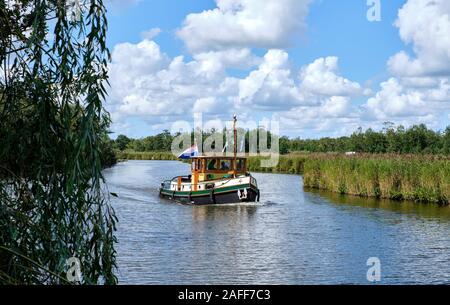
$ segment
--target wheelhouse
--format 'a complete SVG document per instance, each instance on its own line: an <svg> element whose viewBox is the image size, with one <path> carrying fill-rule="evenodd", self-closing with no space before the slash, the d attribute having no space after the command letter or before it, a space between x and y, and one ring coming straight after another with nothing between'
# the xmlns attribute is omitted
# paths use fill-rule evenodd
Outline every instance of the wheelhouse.
<svg viewBox="0 0 450 305"><path fill-rule="evenodd" d="M200 157L192 158L191 168L193 183L198 182L209 181L227 178L234 178L242 175L246 175L247 171L247 161L245 158L223 157L209 157L204 156ZM194 180L197 175L197 181Z"/></svg>

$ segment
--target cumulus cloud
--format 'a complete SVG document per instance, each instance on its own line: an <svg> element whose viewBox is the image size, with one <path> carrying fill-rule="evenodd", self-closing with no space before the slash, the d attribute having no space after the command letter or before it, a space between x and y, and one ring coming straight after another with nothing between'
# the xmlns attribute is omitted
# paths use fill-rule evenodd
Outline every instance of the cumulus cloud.
<svg viewBox="0 0 450 305"><path fill-rule="evenodd" d="M252 54L251 50L247 48L241 49L230 49L223 51L211 51L199 53L193 56L195 60L201 64L200 69L209 73L214 74L224 72L227 68L248 69L255 66L260 62L260 58Z"/></svg>
<svg viewBox="0 0 450 305"><path fill-rule="evenodd" d="M401 120L408 122L416 122L436 120L441 114L450 110L450 2L445 0L408 0L398 13L398 17L395 23L399 30L399 35L404 42L412 45L415 57L412 57L404 51L400 51L389 59L387 65L389 70L394 76L380 85L380 90L363 105L365 117L380 120Z"/></svg>
<svg viewBox="0 0 450 305"><path fill-rule="evenodd" d="M227 64L211 64L211 56L219 56L208 54L200 55L197 60L186 61L183 55L171 58L161 51L159 45L153 41L145 39L137 44L123 43L115 46L112 53L112 62L109 67L111 88L109 109L117 119L118 123L122 123L131 116L139 117L153 124L166 120L188 115L194 110L203 110L203 112L221 112L227 103L231 103L229 95L237 95L237 82L232 78L226 77L224 70ZM243 58L250 54L244 53Z"/></svg>
<svg viewBox="0 0 450 305"><path fill-rule="evenodd" d="M274 111L285 112L301 107L307 107L309 116L314 117L317 110L320 114L320 118L331 118L348 117L348 112L354 111L351 105L351 97L361 93L361 86L338 75L337 57L320 58L296 72L292 69L287 52L279 49L268 50L263 58L256 57L247 49L235 49L231 52L214 51L198 53L189 62L182 56L171 58L161 51L157 43L147 39L136 44L126 43L116 45L112 53L112 62L110 66L111 97L110 110L118 121L116 126L122 126L128 117L139 117L153 125L165 120L174 120L183 117L188 118L192 112L200 112L213 117L229 117L232 112L236 112L245 117L259 111ZM228 76L226 71L227 67L239 67L249 69L247 76L241 78Z"/></svg>
<svg viewBox="0 0 450 305"><path fill-rule="evenodd" d="M312 63L302 69L300 75L302 91L303 90L313 94L333 96L354 96L362 93L362 89L359 83L353 82L338 75L338 57L327 57L317 59Z"/></svg>
<svg viewBox="0 0 450 305"><path fill-rule="evenodd" d="M368 100L367 105L367 109L371 111L377 119L386 119L390 117L398 117L418 115L425 115L429 113L422 113L426 110L426 105L423 99L421 92L417 90L405 91L405 89L396 78L390 78L388 81L381 83L381 90L373 97Z"/></svg>
<svg viewBox="0 0 450 305"><path fill-rule="evenodd" d="M204 98L201 98L196 100L193 107L193 112L198 113L214 113L216 112L218 108L222 108L223 107L216 97L208 97Z"/></svg>
<svg viewBox="0 0 450 305"><path fill-rule="evenodd" d="M368 116L377 119L383 120L395 118L404 118L408 117L415 121L419 117L431 116L435 117L443 111L450 109L450 85L447 78L436 79L437 85L428 87L413 87L409 81L403 82L403 80L392 77L388 81L381 83L381 90L373 97L369 99L364 107L367 112Z"/></svg>
<svg viewBox="0 0 450 305"><path fill-rule="evenodd" d="M298 127L307 128L313 125L322 130L329 128L335 130L334 122L353 124L357 119L351 99L367 92L361 85L340 75L337 57L321 57L297 71L292 68L288 53L284 49L302 29L310 0L216 0L217 8L187 15L178 33L193 57L188 61L182 56L171 58L162 52L158 44L151 40L161 32L158 27L141 33L142 41L136 44L126 43L116 45L112 54L112 62L110 66L111 97L110 110L118 121L117 126L126 126L126 120L131 117L142 118L153 126L158 126L161 122L190 117L192 112L202 112L211 117L228 116L233 112L238 112L241 117L250 117L259 111L277 113L283 116L283 122L298 122ZM240 70L246 74L242 77L229 76L229 68ZM268 49L263 57L255 56L253 48ZM287 123L286 127L297 129ZM297 121L300 115L302 122Z"/></svg>
<svg viewBox="0 0 450 305"><path fill-rule="evenodd" d="M159 28L153 28L146 31L141 32L141 38L148 40L151 40L157 36L161 33L161 29Z"/></svg>
<svg viewBox="0 0 450 305"><path fill-rule="evenodd" d="M447 0L409 0L399 11L397 20L395 24L399 29L399 33L402 40L406 43L412 45L415 55L413 58L404 51L397 53L389 60L388 65L391 72L397 76L437 76L450 75L450 2Z"/></svg>
<svg viewBox="0 0 450 305"><path fill-rule="evenodd" d="M268 48L279 48L287 46L291 41L293 34L297 33L303 26L310 0L216 0L217 7L211 10L190 14L185 19L182 28L178 30L177 34L183 40L190 51L195 53L212 50L221 50L231 48L251 48L255 47Z"/></svg>
<svg viewBox="0 0 450 305"><path fill-rule="evenodd" d="M308 137L321 135L334 136L339 136L346 135L352 132L361 125L360 114L355 106L351 104L349 97L339 97L335 96L323 100L317 105L295 107L289 111L281 112L278 115L283 129L295 134L297 136Z"/></svg>
<svg viewBox="0 0 450 305"><path fill-rule="evenodd" d="M339 75L338 62L338 58L334 57L320 58L301 69L299 80L296 80L289 63L289 56L284 50L269 50L264 57L262 62L257 69L253 71L245 78L239 81L239 105L247 107L251 106L269 110L284 110L294 106L305 105L318 105L331 96L334 101L342 97L353 97L363 94L363 90L360 84L349 80ZM335 107L330 107L330 109L338 109Z"/></svg>
<svg viewBox="0 0 450 305"><path fill-rule="evenodd" d="M268 110L285 109L303 100L297 87L292 77L288 61L288 55L285 51L279 50L269 50L265 55L263 60L256 70L250 72L247 77L239 81L239 99L237 99L237 107L253 107Z"/></svg>

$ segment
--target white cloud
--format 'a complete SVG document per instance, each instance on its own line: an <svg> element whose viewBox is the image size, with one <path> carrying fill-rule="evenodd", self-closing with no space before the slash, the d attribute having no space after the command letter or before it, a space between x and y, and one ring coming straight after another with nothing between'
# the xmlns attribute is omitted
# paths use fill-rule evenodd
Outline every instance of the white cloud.
<svg viewBox="0 0 450 305"><path fill-rule="evenodd" d="M191 119L192 111L201 111L209 118L228 117L234 112L238 112L241 118L249 118L269 112L278 115L282 120L282 129L301 134L308 130L329 135L347 134L360 126L366 127L374 126L386 120L404 124L424 122L435 124L438 117L446 119L450 106L450 0L408 0L399 11L396 23L402 41L411 45L412 52L400 51L388 60L387 66L393 77L380 84L380 89L359 107L353 99L373 94L368 89L340 74L338 57L320 57L298 70L293 70L286 48L302 30L310 0L215 0L217 8L187 15L177 34L184 42L193 59L187 60L182 56L170 57L163 53L158 44L151 40L162 31L156 27L141 33L142 41L136 44L126 43L115 45L112 56L113 60L110 66L110 109L119 128L129 128L127 121L132 117L140 118L160 130L165 123L179 119ZM253 53L254 48L267 49L266 54L261 58ZM229 75L229 69L239 69L240 73ZM137 0L125 0L125 4L137 3ZM117 5L120 1L110 0Z"/></svg>
<svg viewBox="0 0 450 305"><path fill-rule="evenodd" d="M288 55L285 51L279 50L269 50L265 55L263 60L256 70L251 71L247 77L239 81L239 98L236 106L245 108L252 107L268 110L281 109L285 109L299 103L302 99L293 79L291 73L288 60Z"/></svg>
<svg viewBox="0 0 450 305"><path fill-rule="evenodd" d="M361 125L359 114L353 105L351 105L350 98L346 97L331 97L321 101L321 103L315 106L302 106L296 107L288 111L279 113L281 125L281 129L294 135L309 138L321 135L324 136L338 136L347 135L352 132Z"/></svg>
<svg viewBox="0 0 450 305"><path fill-rule="evenodd" d="M137 44L125 43L119 44L114 47L112 55L112 62L113 72L120 74L120 78L126 78L130 81L136 76L146 73L152 73L158 71L169 63L169 59L165 54L161 52L159 45L152 41L145 39Z"/></svg>
<svg viewBox="0 0 450 305"><path fill-rule="evenodd" d="M310 0L216 0L217 8L199 13L189 14L185 19L182 27L177 34L185 43L190 51L194 53L211 50L221 50L231 48L250 48L254 47L269 48L278 48L287 46L291 41L293 34L297 33L303 26Z"/></svg>
<svg viewBox="0 0 450 305"><path fill-rule="evenodd" d="M318 95L337 96L354 96L362 93L362 89L359 83L353 82L338 75L338 57L327 57L317 59L312 63L303 68L300 73L301 85L302 90L306 91L312 94Z"/></svg>
<svg viewBox="0 0 450 305"><path fill-rule="evenodd" d="M411 57L404 51L400 51L389 59L387 64L390 71L394 76L381 84L381 89L363 105L364 114L370 119L402 121L404 123L431 122L450 109L450 2L446 0L408 0L398 13L398 18L395 24L398 28L401 39L406 43L412 45L415 57Z"/></svg>
<svg viewBox="0 0 450 305"><path fill-rule="evenodd" d="M152 29L145 31L141 32L141 38L148 40L151 40L157 36L161 33L161 29L159 28L152 28Z"/></svg>
<svg viewBox="0 0 450 305"><path fill-rule="evenodd" d="M411 120L415 120L419 117L431 116L436 117L443 111L450 109L450 85L447 78L442 78L438 80L436 86L428 87L412 87L408 78L406 83L402 83L402 79L398 79L394 77L385 82L381 83L381 90L373 97L369 99L364 107L367 111L368 115L376 119L384 120L388 119L409 117Z"/></svg>
<svg viewBox="0 0 450 305"><path fill-rule="evenodd" d="M318 105L328 98L351 97L361 95L364 91L360 84L349 80L339 75L338 66L338 58L334 57L320 58L301 69L298 84L295 80L289 62L289 56L285 51L279 50L269 50L264 57L264 59L257 69L253 71L244 79L240 80L239 87L239 106L246 107L252 106L267 110L283 110L302 105Z"/></svg>
<svg viewBox="0 0 450 305"><path fill-rule="evenodd" d="M351 107L350 99L349 97L337 96L331 96L330 98L326 99L322 105L322 109L321 113L322 113L324 117L344 117L348 116L351 112L350 106Z"/></svg>
<svg viewBox="0 0 450 305"><path fill-rule="evenodd" d="M377 119L387 119L390 117L394 117L415 116L426 115L429 113L424 113L426 110L426 105L420 92L421 91L406 91L396 78L390 78L388 81L381 83L381 89L375 96L370 98L367 102L367 109L372 112Z"/></svg>
<svg viewBox="0 0 450 305"><path fill-rule="evenodd" d="M199 68L207 73L213 74L225 72L225 69L230 68L247 69L252 67L256 65L260 62L260 58L252 54L251 50L247 48L241 49L230 49L223 51L213 51L198 53L193 56L195 60L201 64Z"/></svg>
<svg viewBox="0 0 450 305"><path fill-rule="evenodd" d="M131 117L139 117L152 124L156 124L166 120L173 120L183 116L188 117L193 109L197 110L201 109L205 112L223 112L222 107L231 102L227 95L237 95L237 81L227 77L224 71L226 63L219 66L210 65L211 56L217 56L221 54L212 54L199 55L198 59L186 62L183 56L178 56L172 59L160 51L160 47L153 41L145 39L137 44L126 43L115 45L112 54L112 62L110 66L110 81L111 85L110 96L111 102L108 107L117 120L118 126ZM248 57L249 53L243 52Z"/></svg>
<svg viewBox="0 0 450 305"><path fill-rule="evenodd" d="M226 108L226 105L223 101L219 101L218 98L214 97L208 97L204 98L201 98L196 100L193 107L193 112L198 113L217 113L218 109L224 110L222 109Z"/></svg>
<svg viewBox="0 0 450 305"><path fill-rule="evenodd" d="M446 0L409 0L399 11L397 20L395 24L399 29L399 33L402 40L406 43L412 45L416 58L411 58L404 50L391 57L388 63L389 68L392 73L397 76L431 76L436 75L441 76L446 75L450 75L450 1Z"/></svg>
<svg viewBox="0 0 450 305"><path fill-rule="evenodd" d="M112 62L110 66L111 97L110 110L118 121L116 126L122 126L129 117L139 117L153 125L158 124L164 121L190 117L192 113L199 111L210 117L227 117L233 112L239 112L241 117L247 117L266 110L284 112L305 107L301 110L313 119L317 110L320 114L318 120L348 117L353 110L350 99L353 94L359 94L361 86L338 75L337 58L321 58L303 68L300 79L294 77L298 72L292 72L288 54L282 50L274 49L267 51L263 58L256 57L247 49L236 49L231 52L215 51L196 54L192 61L186 61L182 55L172 59L162 52L154 41L146 39L136 44L127 43L116 45L112 54ZM226 69L230 67L250 67L257 64L256 68L248 72L246 77L240 78L227 76ZM327 87L316 86L312 79L319 82Z"/></svg>

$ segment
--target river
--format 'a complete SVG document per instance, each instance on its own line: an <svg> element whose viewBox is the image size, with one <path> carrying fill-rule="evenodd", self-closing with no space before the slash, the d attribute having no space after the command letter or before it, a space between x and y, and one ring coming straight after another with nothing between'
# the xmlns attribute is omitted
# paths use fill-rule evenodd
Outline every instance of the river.
<svg viewBox="0 0 450 305"><path fill-rule="evenodd" d="M256 204L240 204L221 206L191 206L178 204L159 198L158 189L161 181L189 171L189 165L175 161L126 161L104 171L109 191L117 193L118 197L110 197L119 220L117 234L118 276L121 284L369 284L366 275L369 268L366 261L371 257L379 258L381 266L381 284L450 284L450 208L407 202L402 203L337 195L326 192L304 191L301 176L291 175L254 173L261 191L261 202Z"/></svg>

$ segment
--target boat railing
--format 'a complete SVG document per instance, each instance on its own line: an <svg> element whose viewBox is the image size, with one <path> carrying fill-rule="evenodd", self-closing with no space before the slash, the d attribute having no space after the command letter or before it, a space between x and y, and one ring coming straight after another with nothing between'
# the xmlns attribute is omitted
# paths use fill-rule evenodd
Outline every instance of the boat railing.
<svg viewBox="0 0 450 305"><path fill-rule="evenodd" d="M164 189L169 190L171 187L172 180L166 180L161 183L161 188Z"/></svg>
<svg viewBox="0 0 450 305"><path fill-rule="evenodd" d="M171 189L171 185L175 183L178 183L178 179L180 176L175 176L177 177L174 177L170 180L166 180L161 183L161 187L164 189ZM191 182L191 175L186 175L188 176L181 176L181 181L182 182Z"/></svg>

